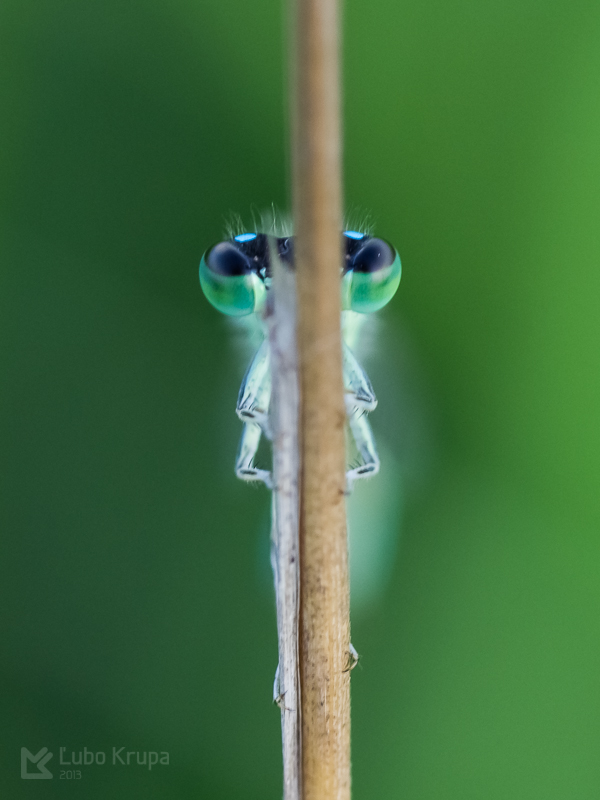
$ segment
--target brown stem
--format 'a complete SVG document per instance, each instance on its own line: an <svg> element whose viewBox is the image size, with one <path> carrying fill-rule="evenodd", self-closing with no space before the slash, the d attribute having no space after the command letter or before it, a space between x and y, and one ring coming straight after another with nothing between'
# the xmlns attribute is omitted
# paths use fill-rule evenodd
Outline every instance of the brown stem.
<svg viewBox="0 0 600 800"><path fill-rule="evenodd" d="M300 411L300 679L302 742L302 800L349 800L350 789L349 626L349 605L345 500L345 412L343 394L340 318L340 283L342 214L339 61L339 25L337 0L295 0L292 113L293 212L296 237L295 263L297 268Z"/></svg>

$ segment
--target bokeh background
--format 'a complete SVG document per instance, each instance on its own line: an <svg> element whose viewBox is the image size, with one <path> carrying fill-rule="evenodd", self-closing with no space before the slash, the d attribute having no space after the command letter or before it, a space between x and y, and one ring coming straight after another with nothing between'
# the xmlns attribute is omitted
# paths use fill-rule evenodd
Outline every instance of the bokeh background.
<svg viewBox="0 0 600 800"><path fill-rule="evenodd" d="M226 324L200 294L196 268L203 250L221 237L226 216L288 203L283 9L279 1L3 0L0 10L0 294L1 643L0 790L3 797L264 799L281 797L278 711L269 702L277 650L272 600L266 579L267 492L235 482L231 466L239 430L233 407L244 364L235 354ZM353 642L363 657L352 678L354 797L412 800L593 800L600 794L600 503L599 347L600 337L600 5L585 0L416 2L346 0L344 27L346 202L371 214L377 232L398 245L405 269L401 289L385 317L391 347L383 369L413 403L381 397L379 415L399 418L411 444L396 485L384 493L402 501L380 594L353 615ZM82 781L59 780L58 750L169 751L169 767L84 767ZM52 750L53 781L22 781L19 770L20 748Z"/></svg>

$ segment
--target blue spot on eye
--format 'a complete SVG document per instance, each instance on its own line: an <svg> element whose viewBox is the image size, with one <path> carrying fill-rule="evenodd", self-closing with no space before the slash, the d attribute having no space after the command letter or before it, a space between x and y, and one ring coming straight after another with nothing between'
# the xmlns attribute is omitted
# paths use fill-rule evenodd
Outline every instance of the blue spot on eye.
<svg viewBox="0 0 600 800"><path fill-rule="evenodd" d="M352 239L359 240L363 238L364 238L365 234L360 233L356 231L346 231L345 230L344 235Z"/></svg>
<svg viewBox="0 0 600 800"><path fill-rule="evenodd" d="M251 241L257 237L257 233L244 233L246 234L241 234L234 237L235 241L242 243L246 242Z"/></svg>

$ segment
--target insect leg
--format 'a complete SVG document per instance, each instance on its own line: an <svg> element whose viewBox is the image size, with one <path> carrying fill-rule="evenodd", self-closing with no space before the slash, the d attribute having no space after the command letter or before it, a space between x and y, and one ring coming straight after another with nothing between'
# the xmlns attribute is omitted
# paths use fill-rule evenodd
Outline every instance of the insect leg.
<svg viewBox="0 0 600 800"><path fill-rule="evenodd" d="M270 438L270 429L268 416L271 391L270 358L269 341L265 339L257 351L243 379L238 396L236 411L244 426L237 453L235 471L238 478L248 481L263 481L270 489L272 486L271 475L269 471L256 468L253 464L263 432Z"/></svg>
<svg viewBox="0 0 600 800"><path fill-rule="evenodd" d="M349 672L353 670L357 665L359 661L360 657L358 653L352 644L353 643L349 643L348 661L346 667L342 672Z"/></svg>
<svg viewBox="0 0 600 800"><path fill-rule="evenodd" d="M355 412L349 415L349 425L359 453L363 463L357 467L350 470L346 473L347 483L347 492L352 491L354 480L372 476L378 473L380 464L372 431L365 413Z"/></svg>
<svg viewBox="0 0 600 800"><path fill-rule="evenodd" d="M257 351L243 379L238 396L236 411L240 419L245 423L252 422L258 424L270 439L270 431L268 415L271 391L270 358L269 340L265 339Z"/></svg>
<svg viewBox="0 0 600 800"><path fill-rule="evenodd" d="M281 693L281 684L280 677L279 664L276 670L273 688L273 703L277 705L281 711L292 711L285 706L285 692Z"/></svg>
<svg viewBox="0 0 600 800"><path fill-rule="evenodd" d="M245 422L240 441L236 458L235 469L236 476L242 480L249 481L261 481L265 483L268 488L272 488L271 472L256 468L253 463L259 444L262 432L260 425L254 422Z"/></svg>
<svg viewBox="0 0 600 800"><path fill-rule="evenodd" d="M358 408L364 411L373 411L377 405L377 400L370 381L366 373L348 346L344 341L343 346L343 370L344 386L346 407L349 415Z"/></svg>

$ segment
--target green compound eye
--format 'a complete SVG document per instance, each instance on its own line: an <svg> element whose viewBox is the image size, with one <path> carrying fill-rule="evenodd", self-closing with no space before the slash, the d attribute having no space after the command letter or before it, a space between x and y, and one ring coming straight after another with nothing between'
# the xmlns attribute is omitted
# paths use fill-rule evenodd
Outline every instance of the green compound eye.
<svg viewBox="0 0 600 800"><path fill-rule="evenodd" d="M342 280L342 305L345 310L351 310L361 313L371 313L384 307L393 297L399 285L401 277L401 264L400 259L394 248L382 239L374 238L366 238L364 245L356 249L347 261L347 268Z"/></svg>
<svg viewBox="0 0 600 800"><path fill-rule="evenodd" d="M266 289L262 280L252 268L252 263L245 253L228 240L214 246L203 255L200 264L199 273L201 286L205 295L211 304L222 313L233 316L244 316L259 310L263 305L266 293Z"/></svg>

